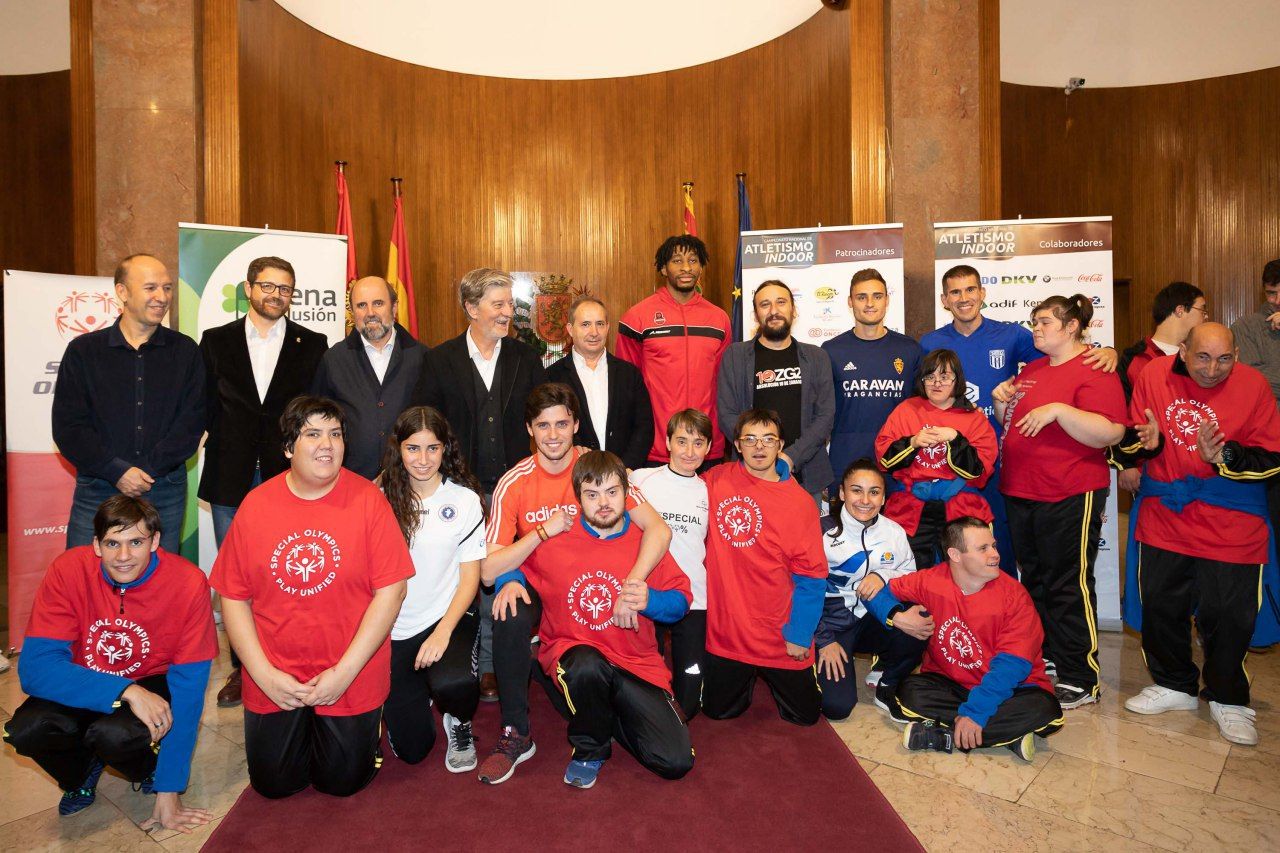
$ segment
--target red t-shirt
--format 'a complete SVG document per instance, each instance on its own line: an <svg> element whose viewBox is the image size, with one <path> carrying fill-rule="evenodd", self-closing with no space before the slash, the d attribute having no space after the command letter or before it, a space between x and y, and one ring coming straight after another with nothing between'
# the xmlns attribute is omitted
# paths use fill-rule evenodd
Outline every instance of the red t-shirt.
<svg viewBox="0 0 1280 853"><path fill-rule="evenodd" d="M246 495L219 552L210 577L213 587L226 598L252 602L254 622L264 652L270 664L304 683L337 663L350 645L376 591L414 576L414 566L393 512L377 486L344 468L334 488L322 498L307 501L295 495L286 484L287 471L267 481ZM390 648L388 636L335 704L314 709L320 715L349 716L369 712L382 704L390 689ZM247 668L244 672L243 698L246 709L262 715L280 710L254 682Z"/></svg>
<svg viewBox="0 0 1280 853"><path fill-rule="evenodd" d="M171 665L208 661L217 657L218 649L208 584L200 569L178 555L158 550L158 564L149 578L121 594L104 575L100 559L89 545L71 549L56 557L37 590L26 636L71 642L73 662L94 671L137 680L166 672Z"/></svg>
<svg viewBox="0 0 1280 853"><path fill-rule="evenodd" d="M1196 436L1201 420L1215 420L1228 440L1280 452L1280 419L1269 385L1261 373L1248 365L1237 364L1229 377L1215 388L1202 388L1184 372L1174 373L1177 356L1164 356L1151 362L1138 377L1130 407L1130 423L1146 423L1146 410L1151 409L1165 437L1161 453L1144 464L1145 475L1167 483L1188 476L1205 478L1218 476L1217 467L1204 462L1198 454ZM1194 500L1177 514L1156 498L1145 498L1140 505L1136 536L1139 542L1186 555L1230 563L1255 564L1267 562L1268 532L1264 518Z"/></svg>
<svg viewBox="0 0 1280 853"><path fill-rule="evenodd" d="M929 426L954 428L976 451L983 466L983 474L968 481L974 489L981 489L990 478L997 458L997 439L989 421L982 409L964 410L954 407L942 410L923 397L911 397L899 404L889 416L876 438L875 448L878 459L883 459L890 445L902 438L912 436ZM885 515L902 525L909 535L915 535L924 503L910 493L910 487L916 483L937 480L952 480L960 477L950 465L950 443L916 449L912 464L893 473L894 478L906 487L890 495L884 510ZM974 516L990 523L994 518L985 498L978 494L961 492L946 502L946 518L950 520L965 516Z"/></svg>
<svg viewBox="0 0 1280 853"><path fill-rule="evenodd" d="M938 673L968 689L976 687L987 673L993 658L1002 652L1029 661L1032 666L1027 682L1052 693L1052 685L1046 673L1042 656L1043 628L1030 597L1021 583L1003 572L976 593L965 595L953 579L948 562L890 579L890 592L901 601L919 604L932 615L936 631L929 641L920 671Z"/></svg>
<svg viewBox="0 0 1280 853"><path fill-rule="evenodd" d="M794 584L792 574L826 579L828 571L817 508L812 499L792 477L773 483L751 475L739 461L718 465L705 475L710 511L707 540L707 652L753 665L786 669L802 669L813 665L812 646L803 661L789 657L782 631L790 616Z"/></svg>
<svg viewBox="0 0 1280 853"><path fill-rule="evenodd" d="M633 525L614 537L602 538L585 529L578 521L567 531L539 545L522 567L526 577L542 600L542 616L538 631L542 643L538 655L540 665L553 680L558 659L574 645L587 645L599 650L612 664L669 692L671 685L670 673L658 652L652 620L639 618L637 630L619 628L611 623L614 603L622 592L622 586L638 555L643 533ZM679 590L689 602L693 599L689 581L668 553L651 572L646 583L654 590Z"/></svg>
<svg viewBox="0 0 1280 853"><path fill-rule="evenodd" d="M1049 503L1108 487L1111 480L1104 449L1089 447L1071 438L1056 420L1029 439L1013 427L1025 414L1043 405L1059 402L1083 411L1098 414L1117 424L1125 423L1125 400L1121 383L1116 375L1093 369L1084 363L1086 351L1057 366L1051 366L1047 356L1025 366L1015 380L1017 390L1006 410L1004 420L1000 490L1005 495Z"/></svg>

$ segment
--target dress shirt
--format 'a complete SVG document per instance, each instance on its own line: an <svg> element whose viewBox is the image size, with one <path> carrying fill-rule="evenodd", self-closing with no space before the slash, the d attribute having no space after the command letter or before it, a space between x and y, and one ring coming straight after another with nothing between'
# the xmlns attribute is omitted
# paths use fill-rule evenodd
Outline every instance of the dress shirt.
<svg viewBox="0 0 1280 853"><path fill-rule="evenodd" d="M380 385L382 383L386 374L394 349L396 331L393 327L387 338L385 345L380 350L369 342L362 334L361 338L365 352L369 359L372 368Z"/></svg>
<svg viewBox="0 0 1280 853"><path fill-rule="evenodd" d="M247 347L260 402L265 400L283 346L286 319L282 316L271 326L265 336L260 335L251 319L247 315L245 320Z"/></svg>
<svg viewBox="0 0 1280 853"><path fill-rule="evenodd" d="M586 398L585 403L601 449L606 448L608 406L608 370L607 359L603 351L597 360L594 368L589 367L584 357L574 348L572 352L573 365L584 390Z"/></svg>
<svg viewBox="0 0 1280 853"><path fill-rule="evenodd" d="M496 342L492 355L489 359L485 359L472 337L469 328L465 335L468 353L483 381L487 390L491 390L501 348L502 340Z"/></svg>

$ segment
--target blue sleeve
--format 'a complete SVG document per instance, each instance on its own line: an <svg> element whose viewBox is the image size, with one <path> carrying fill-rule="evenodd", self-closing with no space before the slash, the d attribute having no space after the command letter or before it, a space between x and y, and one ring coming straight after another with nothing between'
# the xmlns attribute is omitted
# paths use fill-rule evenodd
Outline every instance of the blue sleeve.
<svg viewBox="0 0 1280 853"><path fill-rule="evenodd" d="M111 712L124 690L133 683L130 679L120 676L97 672L73 663L70 641L27 636L25 640L22 653L18 659L18 671L21 689L29 695L71 707L107 713Z"/></svg>
<svg viewBox="0 0 1280 853"><path fill-rule="evenodd" d="M494 582L494 587L495 591L500 590L508 582L515 581L528 588L528 584L527 579L521 568L516 568L499 575Z"/></svg>
<svg viewBox="0 0 1280 853"><path fill-rule="evenodd" d="M170 692L170 704L173 720L170 730L161 741L154 777L154 789L158 792L183 792L187 787L192 759L212 661L203 661L171 665L166 674L166 682Z"/></svg>
<svg viewBox="0 0 1280 853"><path fill-rule="evenodd" d="M875 616L880 623L886 624L890 612L897 607L901 607L902 603L891 591L887 581L879 592L865 603L867 607Z"/></svg>
<svg viewBox="0 0 1280 853"><path fill-rule="evenodd" d="M826 580L792 573L793 587L790 617L782 629L783 639L796 645L808 647L812 642L813 636L822 613L825 598Z"/></svg>
<svg viewBox="0 0 1280 853"><path fill-rule="evenodd" d="M1034 341L1031 332L1018 324L1015 328L1015 340L1013 348L1013 364L1008 366L1015 372L1018 363L1029 363L1045 355L1034 346Z"/></svg>
<svg viewBox="0 0 1280 853"><path fill-rule="evenodd" d="M1024 682L1031 672L1033 666L1029 660L1006 653L1000 653L993 658L988 671L979 684L971 690L967 699L958 709L957 716L967 716L980 726L985 726L998 707L1011 696L1018 685Z"/></svg>
<svg viewBox="0 0 1280 853"><path fill-rule="evenodd" d="M656 590L650 587L648 605L640 614L656 622L671 623L679 620L688 612L690 604L684 593L677 589L665 590Z"/></svg>

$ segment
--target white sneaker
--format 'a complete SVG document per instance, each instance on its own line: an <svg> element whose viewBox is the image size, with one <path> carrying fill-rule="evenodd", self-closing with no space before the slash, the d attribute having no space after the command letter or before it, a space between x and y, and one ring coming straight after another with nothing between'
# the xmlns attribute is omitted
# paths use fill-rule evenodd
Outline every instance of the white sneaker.
<svg viewBox="0 0 1280 853"><path fill-rule="evenodd" d="M1145 688L1138 694L1125 701L1124 705L1127 710L1136 713L1150 715L1158 714L1172 710L1186 710L1193 711L1198 708L1198 697L1153 684Z"/></svg>
<svg viewBox="0 0 1280 853"><path fill-rule="evenodd" d="M865 677L865 683L868 688L874 689L878 687L883 674L883 670L873 669L868 671Z"/></svg>
<svg viewBox="0 0 1280 853"><path fill-rule="evenodd" d="M1258 737L1255 725L1256 712L1248 706L1227 705L1211 701L1209 705L1212 718L1218 723L1221 735L1227 740L1233 743L1252 746L1258 744Z"/></svg>

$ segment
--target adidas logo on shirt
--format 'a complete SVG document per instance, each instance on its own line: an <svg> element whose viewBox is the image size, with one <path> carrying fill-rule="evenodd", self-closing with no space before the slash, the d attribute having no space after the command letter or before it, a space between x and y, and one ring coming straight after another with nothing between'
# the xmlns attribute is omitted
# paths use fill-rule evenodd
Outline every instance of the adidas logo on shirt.
<svg viewBox="0 0 1280 853"><path fill-rule="evenodd" d="M846 364L843 369L845 371L853 371L857 369L853 362L849 360Z"/></svg>

